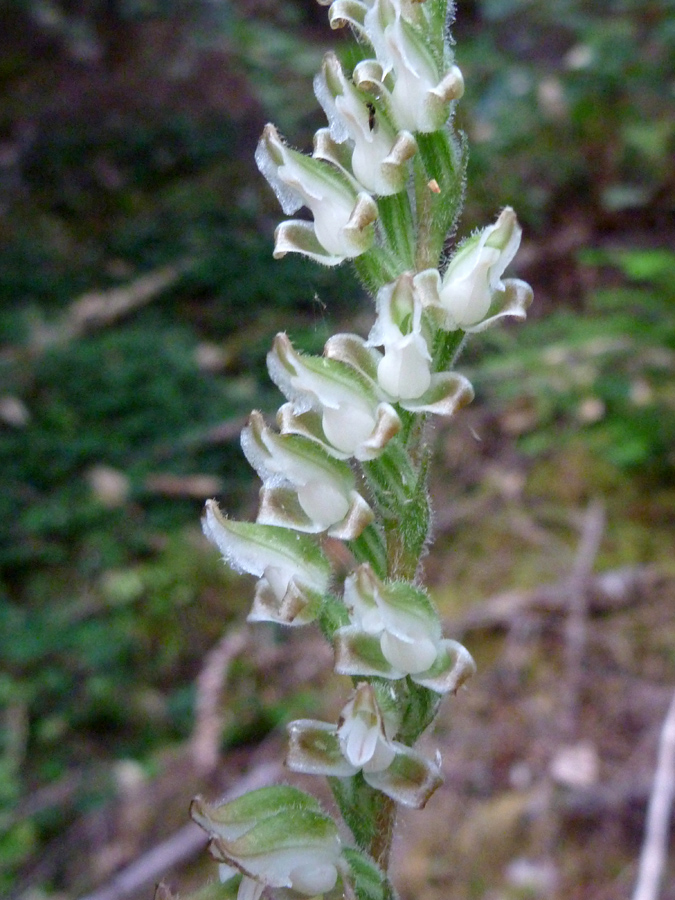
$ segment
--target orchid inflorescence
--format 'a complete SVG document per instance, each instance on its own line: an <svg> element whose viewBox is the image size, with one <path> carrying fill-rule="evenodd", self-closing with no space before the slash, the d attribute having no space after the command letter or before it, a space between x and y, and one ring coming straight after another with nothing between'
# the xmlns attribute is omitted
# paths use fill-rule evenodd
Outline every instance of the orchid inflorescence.
<svg viewBox="0 0 675 900"><path fill-rule="evenodd" d="M332 26L353 28L364 58L347 74L335 53L328 53L313 85L329 125L316 133L311 157L290 148L271 124L264 129L255 158L287 215L307 206L314 219L284 221L276 230L274 256L295 252L331 267L350 260L375 301L376 321L367 337L339 333L329 339L320 358L298 352L285 334L278 334L268 357L269 374L286 398L273 427L255 410L242 433L242 449L263 483L256 523L239 522L223 516L214 500L206 503L203 530L233 569L258 577L250 619L297 627L316 621L335 650L335 672L353 677L353 690L336 723L303 719L289 724L288 769L327 777L356 847L344 847L335 823L311 796L290 786L264 788L220 806L194 800L193 816L210 836L226 896L257 900L267 888L276 896L350 897L387 900L395 895L386 874L396 803L421 809L442 780L438 759L429 759L413 746L434 717L442 696L455 693L475 670L472 658L462 645L443 636L438 612L420 581L420 562L429 541L430 507L427 484L429 445L425 424L430 414L450 416L474 398L470 382L451 368L468 333L480 332L506 316L523 319L533 296L526 282L502 277L518 248L522 234L513 209L505 208L494 223L462 241L446 260L445 241L453 233L463 201L466 146L452 124L454 106L465 88L448 39L449 0L322 0ZM328 548L331 539L342 541L351 554L351 572L340 580Z"/></svg>

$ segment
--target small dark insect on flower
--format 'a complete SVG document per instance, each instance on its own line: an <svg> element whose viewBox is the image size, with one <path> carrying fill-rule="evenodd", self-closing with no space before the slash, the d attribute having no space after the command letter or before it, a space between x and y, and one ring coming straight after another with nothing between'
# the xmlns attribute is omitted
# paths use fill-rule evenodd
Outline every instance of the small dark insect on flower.
<svg viewBox="0 0 675 900"><path fill-rule="evenodd" d="M368 110L369 116L368 122L371 133L374 129L376 120L376 109L372 103L368 102L366 105Z"/></svg>

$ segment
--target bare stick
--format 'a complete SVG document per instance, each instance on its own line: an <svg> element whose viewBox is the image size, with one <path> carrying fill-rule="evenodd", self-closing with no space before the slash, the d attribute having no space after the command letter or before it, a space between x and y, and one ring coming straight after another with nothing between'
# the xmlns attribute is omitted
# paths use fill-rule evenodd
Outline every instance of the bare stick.
<svg viewBox="0 0 675 900"><path fill-rule="evenodd" d="M563 613L569 608L569 578L559 582L544 585L525 591L505 591L485 600L455 619L448 619L445 628L455 636L476 630L493 628L502 629L509 628L517 616L528 612ZM588 594L589 612L601 612L625 608L642 596L659 578L658 571L646 566L626 566L590 576L583 581L583 588Z"/></svg>
<svg viewBox="0 0 675 900"><path fill-rule="evenodd" d="M674 694L663 724L660 737L657 765L648 807L644 840L641 852L638 876L632 900L657 900L666 862L669 832L675 786L675 694Z"/></svg>
<svg viewBox="0 0 675 900"><path fill-rule="evenodd" d="M74 301L55 326L43 326L35 331L32 342L40 349L53 344L64 342L77 338L89 331L109 325L155 299L176 283L186 268L185 264L179 264L164 267L142 275L126 285L101 291L93 291L86 293Z"/></svg>
<svg viewBox="0 0 675 900"><path fill-rule="evenodd" d="M568 595L569 611L565 629L566 675L567 694L565 711L562 717L562 729L565 737L569 740L574 738L578 723L581 688L583 679L584 657L587 640L588 599L586 583L591 574L603 535L605 519L603 506L599 500L593 500L587 509L583 521L580 541L568 585Z"/></svg>
<svg viewBox="0 0 675 900"><path fill-rule="evenodd" d="M221 699L232 661L242 652L247 643L248 635L246 630L238 630L226 634L208 654L204 665L197 679L196 720L192 741L192 753L196 768L203 776L215 770L219 757L219 747L222 728Z"/></svg>

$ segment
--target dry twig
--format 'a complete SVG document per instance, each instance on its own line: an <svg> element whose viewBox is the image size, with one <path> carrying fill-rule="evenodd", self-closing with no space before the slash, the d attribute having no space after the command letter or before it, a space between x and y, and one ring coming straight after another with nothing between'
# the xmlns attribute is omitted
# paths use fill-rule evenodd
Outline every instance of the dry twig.
<svg viewBox="0 0 675 900"><path fill-rule="evenodd" d="M164 267L142 275L126 285L102 291L93 291L86 293L72 303L55 326L45 326L37 330L33 337L33 344L41 349L52 344L65 342L81 336L91 330L109 325L155 299L176 283L186 267L179 264Z"/></svg>
<svg viewBox="0 0 675 900"><path fill-rule="evenodd" d="M645 835L640 858L638 876L632 900L657 900L666 862L668 842L675 784L675 694L674 694L662 726L659 744L658 760L647 812Z"/></svg>
<svg viewBox="0 0 675 900"><path fill-rule="evenodd" d="M248 633L245 629L227 633L207 655L205 663L197 679L197 691L195 711L196 721L192 739L192 753L196 769L205 776L215 770L219 757L219 747L222 730L221 698L232 662L244 649L248 641Z"/></svg>
<svg viewBox="0 0 675 900"><path fill-rule="evenodd" d="M569 578L559 582L523 591L509 591L498 594L474 606L459 618L447 622L446 627L456 637L475 630L495 628L502 629L511 627L515 618L524 613L533 612L564 613L569 607ZM583 587L588 597L589 612L600 612L619 609L628 606L641 596L658 579L658 573L653 568L642 566L628 566L593 575L583 579Z"/></svg>
<svg viewBox="0 0 675 900"><path fill-rule="evenodd" d="M581 532L581 537L568 585L568 598L569 608L565 632L566 677L565 682L567 693L564 712L561 718L561 732L568 741L574 739L579 717L579 708L584 666L584 657L587 641L587 621L589 609L588 595L586 585L591 575L603 535L605 522L604 507L600 501L594 500L589 506L584 516Z"/></svg>

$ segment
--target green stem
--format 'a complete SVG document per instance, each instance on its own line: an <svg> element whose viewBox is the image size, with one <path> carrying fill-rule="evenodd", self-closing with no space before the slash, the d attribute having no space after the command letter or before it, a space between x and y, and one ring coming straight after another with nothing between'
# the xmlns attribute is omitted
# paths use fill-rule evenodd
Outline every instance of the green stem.
<svg viewBox="0 0 675 900"><path fill-rule="evenodd" d="M404 270L385 248L376 246L365 253L357 257L352 261L357 275L365 287L374 297L380 288L396 279Z"/></svg>
<svg viewBox="0 0 675 900"><path fill-rule="evenodd" d="M349 778L328 777L328 781L343 818L350 829L359 848L367 853L376 862L383 872L387 872L397 810L395 801L366 783L361 773Z"/></svg>
<svg viewBox="0 0 675 900"><path fill-rule="evenodd" d="M466 333L460 330L451 332L439 331L436 338L433 353L433 372L440 372L446 371L452 367L456 361L462 350L466 339Z"/></svg>
<svg viewBox="0 0 675 900"><path fill-rule="evenodd" d="M449 128L431 133L417 135L419 152L415 160L415 187L418 227L416 262L418 270L437 268L446 238L454 228L463 204L467 155L466 142L462 135L458 138Z"/></svg>
<svg viewBox="0 0 675 900"><path fill-rule="evenodd" d="M387 243L400 266L401 271L414 268L415 252L415 242L412 212L407 192L403 191L393 195L378 197L378 206L380 221Z"/></svg>
<svg viewBox="0 0 675 900"><path fill-rule="evenodd" d="M380 794L381 798L376 820L376 832L368 852L383 872L388 872L389 860L393 838L397 809L395 801L384 794Z"/></svg>

